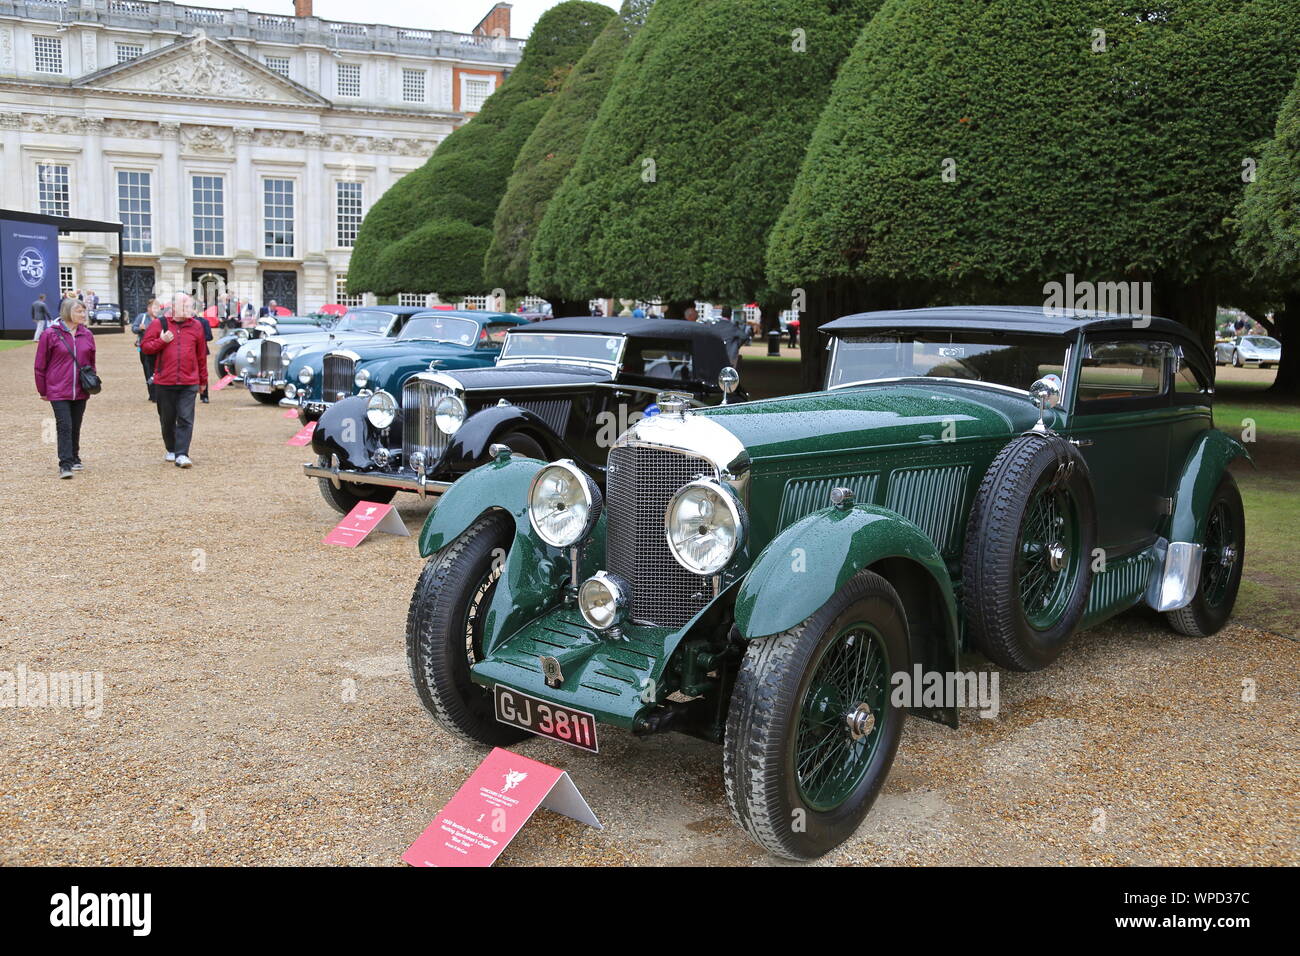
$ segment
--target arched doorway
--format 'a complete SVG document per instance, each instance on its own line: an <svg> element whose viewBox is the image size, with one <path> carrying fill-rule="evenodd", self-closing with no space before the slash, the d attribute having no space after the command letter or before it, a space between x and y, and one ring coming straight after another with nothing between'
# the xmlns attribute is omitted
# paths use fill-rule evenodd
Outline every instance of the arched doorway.
<svg viewBox="0 0 1300 956"><path fill-rule="evenodd" d="M196 310L201 313L207 308L217 304L221 295L226 292L227 282L227 274L225 269L194 269L192 273L193 294L196 301Z"/></svg>

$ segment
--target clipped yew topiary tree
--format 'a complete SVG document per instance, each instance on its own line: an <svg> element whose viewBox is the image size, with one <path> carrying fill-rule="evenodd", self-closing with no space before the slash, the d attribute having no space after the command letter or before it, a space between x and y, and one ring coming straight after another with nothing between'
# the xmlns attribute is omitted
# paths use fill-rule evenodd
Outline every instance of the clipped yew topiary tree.
<svg viewBox="0 0 1300 956"><path fill-rule="evenodd" d="M390 295L398 292L431 291L450 296L485 292L482 273L483 257L490 240L492 219L519 150L560 89L571 69L614 13L606 6L586 0L566 0L546 12L537 22L518 65L471 120L448 136L425 164L396 183L374 204L362 223L349 268L349 291Z"/></svg>
<svg viewBox="0 0 1300 956"><path fill-rule="evenodd" d="M1259 314L1255 314L1283 344L1281 363L1272 390L1290 397L1300 396L1300 75L1296 80L1281 109L1273 138L1262 149L1254 181L1247 186L1239 212L1241 237L1237 251L1250 274L1273 292L1272 298L1278 307L1271 321Z"/></svg>
<svg viewBox="0 0 1300 956"><path fill-rule="evenodd" d="M578 304L564 303L553 288L531 290L529 286L529 267L532 242L548 203L575 162L589 129L613 81L634 34L643 23L654 0L625 0L619 14L611 19L574 68L518 154L504 195L496 210L492 240L485 259L484 274L488 286L499 287L512 295L531 291L545 295L560 312L570 312Z"/></svg>
<svg viewBox="0 0 1300 956"><path fill-rule="evenodd" d="M1241 198L1243 162L1268 134L1300 60L1300 4L1295 0L1189 0L1135 4L1126 0L887 0L846 59L768 248L769 278L778 288L806 288L813 300L867 283L885 284L910 301L1043 301L1042 284L1074 275L1076 282L1151 282L1153 311L1179 319L1210 339L1218 292L1240 283L1225 218ZM805 335L829 316L824 311L805 320Z"/></svg>
<svg viewBox="0 0 1300 956"><path fill-rule="evenodd" d="M764 292L766 234L783 206L807 142L840 63L879 0L771 0L760 5L739 0L658 0L630 45L573 168L550 201L533 244L529 287L576 301L601 294L663 299L676 307L697 297L743 302Z"/></svg>

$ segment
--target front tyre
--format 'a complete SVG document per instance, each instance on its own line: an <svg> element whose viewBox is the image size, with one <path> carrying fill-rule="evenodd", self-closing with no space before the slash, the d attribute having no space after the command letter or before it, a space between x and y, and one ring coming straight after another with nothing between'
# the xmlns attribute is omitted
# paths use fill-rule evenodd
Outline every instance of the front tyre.
<svg viewBox="0 0 1300 956"><path fill-rule="evenodd" d="M483 658L483 622L503 566L502 559L514 537L512 519L498 511L480 518L447 546L429 559L418 581L409 608L406 632L408 669L418 697L427 711L446 729L469 742L486 746L507 746L529 737L527 732L496 721L491 692L470 680L470 666Z"/></svg>
<svg viewBox="0 0 1300 956"><path fill-rule="evenodd" d="M732 694L723 750L723 767L728 803L734 820L771 854L798 860L814 859L837 847L855 832L880 791L897 748L906 712L889 701L890 675L909 666L908 631L904 610L893 587L877 574L864 570L848 581L821 609L795 628L749 644Z"/></svg>
<svg viewBox="0 0 1300 956"><path fill-rule="evenodd" d="M1230 473L1225 473L1209 503L1204 540L1200 576L1196 593L1188 606L1165 613L1166 620L1173 629L1188 636L1203 637L1214 634L1225 624L1232 612L1242 576L1245 542L1245 521L1242 501L1234 479Z"/></svg>
<svg viewBox="0 0 1300 956"><path fill-rule="evenodd" d="M262 404L267 405L278 404L284 393L263 393L250 391L250 393L255 400Z"/></svg>
<svg viewBox="0 0 1300 956"><path fill-rule="evenodd" d="M357 505L363 501L379 504L385 504L391 501L397 492L397 488L374 485L366 485L343 482L336 488L327 478L317 478L322 497L333 509L344 515L349 514ZM328 464L323 455L318 462L323 465Z"/></svg>

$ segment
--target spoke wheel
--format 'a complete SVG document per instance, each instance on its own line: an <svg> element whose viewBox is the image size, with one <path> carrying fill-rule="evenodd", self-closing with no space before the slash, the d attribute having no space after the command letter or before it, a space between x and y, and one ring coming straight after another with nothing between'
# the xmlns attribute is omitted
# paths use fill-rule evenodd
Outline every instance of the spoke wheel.
<svg viewBox="0 0 1300 956"><path fill-rule="evenodd" d="M1221 607L1228 592L1241 553L1240 542L1236 534L1236 528L1226 501L1220 498L1215 501L1208 517L1201 572L1206 604L1212 608Z"/></svg>
<svg viewBox="0 0 1300 956"><path fill-rule="evenodd" d="M1028 624L1038 630L1049 628L1060 618L1070 599L1079 560L1078 547L1077 511L1067 491L1045 481L1037 490L1030 501L1022 528L1017 569L1021 605Z"/></svg>
<svg viewBox="0 0 1300 956"><path fill-rule="evenodd" d="M809 806L824 811L840 806L857 787L870 764L880 737L890 672L888 653L877 630L863 621L846 628L823 650L801 704L794 759L794 770L800 794Z"/></svg>
<svg viewBox="0 0 1300 956"><path fill-rule="evenodd" d="M854 834L883 786L900 739L906 711L893 705L889 691L891 671L907 668L910 656L907 618L899 596L887 580L872 571L860 571L841 586L820 609L794 628L749 643L731 696L723 749L723 773L729 807L736 822L770 853L793 859L812 859L827 853Z"/></svg>
<svg viewBox="0 0 1300 956"><path fill-rule="evenodd" d="M1203 547L1199 579L1196 592L1187 606L1166 613L1165 618L1175 630L1188 636L1205 637L1217 632L1227 621L1234 607L1242 576L1246 542L1244 509L1235 481L1230 473L1225 473L1206 507L1205 522L1201 543Z"/></svg>

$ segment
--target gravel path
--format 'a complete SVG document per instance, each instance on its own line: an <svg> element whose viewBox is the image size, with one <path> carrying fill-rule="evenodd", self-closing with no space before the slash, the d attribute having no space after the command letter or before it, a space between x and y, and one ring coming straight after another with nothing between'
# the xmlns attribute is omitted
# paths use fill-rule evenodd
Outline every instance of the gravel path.
<svg viewBox="0 0 1300 956"><path fill-rule="evenodd" d="M378 537L353 552L320 544L335 517L298 469L310 450L285 446L297 424L233 387L200 408L190 472L168 466L129 337L107 334L98 340L106 392L90 402L82 442L87 471L71 481L56 480L54 448L41 440L49 409L33 394L30 347L0 352L0 379L9 383L0 412L0 455L5 463L0 543L0 672L102 672L102 716L68 708L0 709L0 864L393 864L477 763L481 754L442 733L419 707L405 677L402 634L409 595L420 568L413 538ZM839 864L904 863L1300 863L1300 755L1297 744L1300 645L1235 624L1207 641L1181 638L1138 613L1076 640L1057 667L1032 675L1003 674L998 720L966 719L958 732L912 719L884 794L856 838L826 861ZM671 735L642 740L605 728L598 758L538 740L521 751L569 770L607 828L598 832L543 810L498 864L753 864L769 862L727 818L717 747ZM402 514L414 534L428 506L402 504ZM1257 700L1241 701L1243 680L1255 681Z"/></svg>

